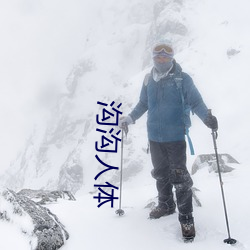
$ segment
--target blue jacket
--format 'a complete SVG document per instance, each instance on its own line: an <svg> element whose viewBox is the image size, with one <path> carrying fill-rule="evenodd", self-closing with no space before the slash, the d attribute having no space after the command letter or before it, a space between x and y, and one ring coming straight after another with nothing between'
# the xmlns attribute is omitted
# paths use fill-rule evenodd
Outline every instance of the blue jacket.
<svg viewBox="0 0 250 250"><path fill-rule="evenodd" d="M189 105L192 111L203 121L204 121L208 114L208 110L199 92L195 86L191 77L182 71L181 67L174 60L174 65L170 73L164 78L157 82L154 81L151 72L147 84L143 84L140 95L139 101L135 107L129 115L130 115L134 122L142 116L148 110L147 119L148 140L159 142L168 142L185 140L185 132L184 111L182 101L181 93L177 86L175 78L181 75L182 77L182 89L185 105Z"/></svg>

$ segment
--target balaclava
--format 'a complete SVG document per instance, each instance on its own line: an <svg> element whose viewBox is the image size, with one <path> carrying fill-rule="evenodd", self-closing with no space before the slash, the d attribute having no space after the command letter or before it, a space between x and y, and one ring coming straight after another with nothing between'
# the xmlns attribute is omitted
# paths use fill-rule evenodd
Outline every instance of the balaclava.
<svg viewBox="0 0 250 250"><path fill-rule="evenodd" d="M173 60L174 52L171 43L168 41L162 41L164 42L160 42L156 43L153 47L152 54L154 64L155 74L156 74L158 75L157 80L160 76L160 79L168 74L171 69L173 65ZM160 62L154 59L158 56L166 57L170 59L170 61L166 62Z"/></svg>

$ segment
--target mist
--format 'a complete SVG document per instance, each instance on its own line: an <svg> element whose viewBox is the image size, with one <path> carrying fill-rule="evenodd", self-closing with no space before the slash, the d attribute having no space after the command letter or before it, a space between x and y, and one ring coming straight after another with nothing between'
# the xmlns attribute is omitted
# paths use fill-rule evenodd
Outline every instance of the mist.
<svg viewBox="0 0 250 250"><path fill-rule="evenodd" d="M10 161L14 159L18 153L24 146L28 137L36 124L44 123L48 118L49 114L49 109L54 103L59 93L63 91L63 87L66 79L72 68L80 59L85 47L88 34L87 24L94 16L95 3L90 5L86 10L86 1L82 2L77 0L72 1L62 0L49 1L13 0L4 0L0 2L0 25L1 29L0 50L0 114L1 118L0 129L0 147L1 151L0 166L0 173L9 166Z"/></svg>

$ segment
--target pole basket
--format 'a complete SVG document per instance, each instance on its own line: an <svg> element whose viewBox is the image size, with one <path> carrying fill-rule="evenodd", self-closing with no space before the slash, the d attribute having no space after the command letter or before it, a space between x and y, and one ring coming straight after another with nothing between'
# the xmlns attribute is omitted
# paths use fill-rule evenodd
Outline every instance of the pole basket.
<svg viewBox="0 0 250 250"><path fill-rule="evenodd" d="M124 210L121 209L117 209L115 213L119 215L119 216L123 216L125 214Z"/></svg>

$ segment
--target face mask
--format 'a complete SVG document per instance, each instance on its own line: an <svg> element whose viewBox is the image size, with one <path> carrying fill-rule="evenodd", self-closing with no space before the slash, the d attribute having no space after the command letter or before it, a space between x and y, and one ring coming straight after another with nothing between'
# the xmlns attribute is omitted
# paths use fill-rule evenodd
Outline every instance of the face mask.
<svg viewBox="0 0 250 250"><path fill-rule="evenodd" d="M161 63L154 61L154 66L157 71L161 74L165 73L169 71L173 65L173 62L172 61Z"/></svg>

